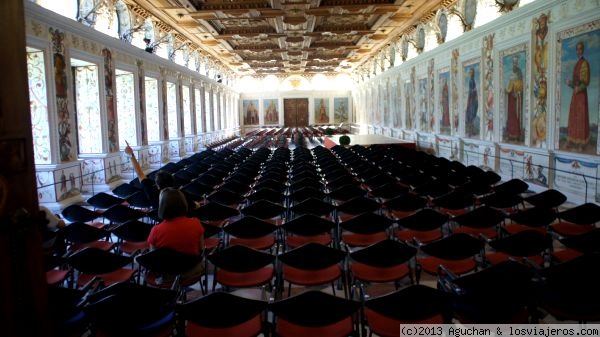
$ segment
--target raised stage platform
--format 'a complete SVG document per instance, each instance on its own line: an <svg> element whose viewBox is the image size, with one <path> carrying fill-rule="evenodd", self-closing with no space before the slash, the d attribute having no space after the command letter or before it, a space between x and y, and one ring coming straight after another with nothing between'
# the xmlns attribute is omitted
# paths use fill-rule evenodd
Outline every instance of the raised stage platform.
<svg viewBox="0 0 600 337"><path fill-rule="evenodd" d="M350 146L355 145L361 145L365 146L376 145L396 145L412 149L416 148L416 142L402 140L395 138L380 135L368 134L347 134L350 138ZM330 148L336 145L340 145L339 142L339 138L343 135L335 135L331 136L326 136L324 140L324 147Z"/></svg>

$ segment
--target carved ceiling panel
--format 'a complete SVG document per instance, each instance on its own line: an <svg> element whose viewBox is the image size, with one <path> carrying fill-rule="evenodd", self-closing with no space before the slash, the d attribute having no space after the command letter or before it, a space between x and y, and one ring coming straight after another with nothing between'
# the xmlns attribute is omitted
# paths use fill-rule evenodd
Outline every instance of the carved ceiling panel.
<svg viewBox="0 0 600 337"><path fill-rule="evenodd" d="M391 43L397 42L402 34L414 31L416 26L432 18L441 6L448 8L458 0L219 0L125 0L140 10L150 13L174 29L178 35L185 37L201 49L222 61L232 72L242 75L280 74L285 77L292 73L301 74L351 72Z"/></svg>

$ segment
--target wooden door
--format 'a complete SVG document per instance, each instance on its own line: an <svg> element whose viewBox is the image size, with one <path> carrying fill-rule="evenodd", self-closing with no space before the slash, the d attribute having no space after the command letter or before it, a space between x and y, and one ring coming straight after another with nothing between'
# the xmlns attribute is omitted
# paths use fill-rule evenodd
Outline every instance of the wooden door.
<svg viewBox="0 0 600 337"><path fill-rule="evenodd" d="M284 127L303 127L308 126L308 98L284 98Z"/></svg>

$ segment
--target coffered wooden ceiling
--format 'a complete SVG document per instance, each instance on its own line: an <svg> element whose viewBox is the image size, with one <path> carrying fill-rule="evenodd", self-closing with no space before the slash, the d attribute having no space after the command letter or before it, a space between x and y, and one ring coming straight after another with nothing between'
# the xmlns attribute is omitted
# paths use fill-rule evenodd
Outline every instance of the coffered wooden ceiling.
<svg viewBox="0 0 600 337"><path fill-rule="evenodd" d="M172 27L180 40L186 39L221 61L225 66L238 75L281 75L350 72L383 47L397 40L401 34L413 30L416 25L430 20L440 6L447 6L456 2L451 0L237 0L129 0L131 4L141 7Z"/></svg>

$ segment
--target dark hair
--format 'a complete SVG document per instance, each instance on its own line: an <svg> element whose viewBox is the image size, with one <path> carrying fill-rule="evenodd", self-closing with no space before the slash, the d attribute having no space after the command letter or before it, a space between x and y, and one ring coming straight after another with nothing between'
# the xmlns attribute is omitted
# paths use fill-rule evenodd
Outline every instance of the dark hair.
<svg viewBox="0 0 600 337"><path fill-rule="evenodd" d="M159 199L158 214L159 218L167 220L186 215L188 208L188 204L184 195L180 190L172 188L166 188L161 191Z"/></svg>
<svg viewBox="0 0 600 337"><path fill-rule="evenodd" d="M156 173L155 182L156 184L160 190L170 187L174 187L174 182L173 175L168 172L164 171L160 171Z"/></svg>

